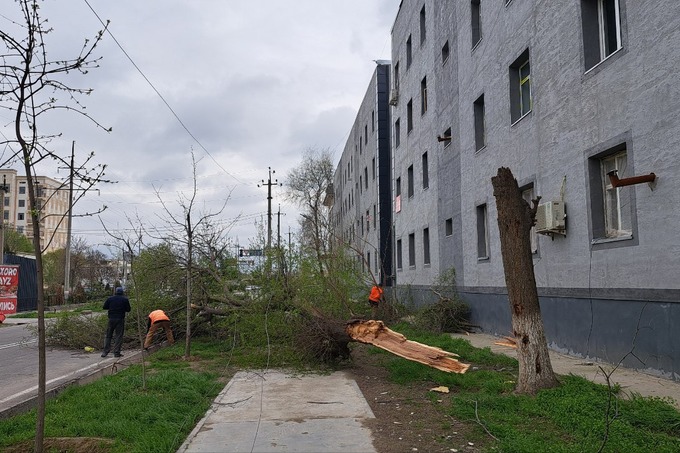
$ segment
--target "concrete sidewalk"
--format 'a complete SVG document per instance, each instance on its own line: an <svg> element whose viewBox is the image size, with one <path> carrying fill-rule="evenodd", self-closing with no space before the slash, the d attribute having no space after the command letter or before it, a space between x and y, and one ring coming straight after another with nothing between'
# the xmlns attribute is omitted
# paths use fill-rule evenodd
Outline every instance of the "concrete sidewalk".
<svg viewBox="0 0 680 453"><path fill-rule="evenodd" d="M675 407L680 410L680 383L667 379L657 377L624 367L620 367L614 371L611 378L612 384L619 384L623 392L628 395L637 394L648 397L660 397L674 399ZM599 367L600 365L608 374L615 366L607 363L600 363L559 353L551 349L550 354L553 369L557 374L564 375L572 374L580 376L597 383L606 384L606 379ZM474 333L469 335L463 334L451 334L455 338L459 338L469 341L474 347L481 348L489 347L495 353L508 355L517 358L516 349L493 344L501 338L486 334Z"/></svg>
<svg viewBox="0 0 680 453"><path fill-rule="evenodd" d="M309 374L303 375L272 370L262 372L244 371L238 372L216 399L204 418L200 421L177 452L360 452L371 453L377 451L373 448L371 431L362 426L362 420L375 417L355 381L341 371L328 375Z"/></svg>

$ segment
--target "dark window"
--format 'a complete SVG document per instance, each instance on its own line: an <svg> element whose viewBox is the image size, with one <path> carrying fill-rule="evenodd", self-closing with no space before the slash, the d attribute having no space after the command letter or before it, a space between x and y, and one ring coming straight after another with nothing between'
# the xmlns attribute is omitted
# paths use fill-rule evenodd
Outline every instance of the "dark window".
<svg viewBox="0 0 680 453"><path fill-rule="evenodd" d="M25 218L25 213L18 213L17 218L19 221L23 221Z"/></svg>
<svg viewBox="0 0 680 453"><path fill-rule="evenodd" d="M369 168L365 167L364 174L364 179L365 189L368 189L368 169Z"/></svg>
<svg viewBox="0 0 680 453"><path fill-rule="evenodd" d="M10 205L10 198L8 197L4 197L4 206L7 207ZM24 200L19 200L22 201Z"/></svg>
<svg viewBox="0 0 680 453"><path fill-rule="evenodd" d="M26 203L26 200L21 199L23 200L18 200L18 207L25 207Z"/></svg>
<svg viewBox="0 0 680 453"><path fill-rule="evenodd" d="M416 234L412 233L408 235L408 243L409 251L408 249L409 257L409 265L410 267L414 267L416 263L415 241L415 235Z"/></svg>
<svg viewBox="0 0 680 453"><path fill-rule="evenodd" d="M448 39L444 44L441 51L442 59L442 63L444 63L448 60L450 53L450 51Z"/></svg>
<svg viewBox="0 0 680 453"><path fill-rule="evenodd" d="M478 259L486 259L489 257L488 242L488 234L487 211L487 204L483 204L476 207L477 222L477 253Z"/></svg>
<svg viewBox="0 0 680 453"><path fill-rule="evenodd" d="M531 91L531 76L529 54L528 48L520 56L509 68L510 93L511 121L513 123L529 112L532 108Z"/></svg>
<svg viewBox="0 0 680 453"><path fill-rule="evenodd" d="M622 48L621 18L620 4L619 0L581 0L582 20L584 47L584 59L586 71L599 63L621 48Z"/></svg>
<svg viewBox="0 0 680 453"><path fill-rule="evenodd" d="M26 192L26 187L25 185L21 185L19 188L19 194L25 194Z"/></svg>
<svg viewBox="0 0 680 453"><path fill-rule="evenodd" d="M448 218L450 219L446 219L445 224L445 235L447 236L451 236L453 233L453 225L452 218Z"/></svg>
<svg viewBox="0 0 680 453"><path fill-rule="evenodd" d="M452 138L451 136L452 130L450 127L445 130L443 135L442 138L444 142L444 147L447 147L451 144Z"/></svg>
<svg viewBox="0 0 680 453"><path fill-rule="evenodd" d="M420 44L422 45L426 39L426 17L425 6L423 6L420 12Z"/></svg>
<svg viewBox="0 0 680 453"><path fill-rule="evenodd" d="M430 245L429 228L425 228L423 231L423 261L425 265L429 265L431 260L430 259Z"/></svg>
<svg viewBox="0 0 680 453"><path fill-rule="evenodd" d="M401 194L401 179L399 176L396 180L395 184L395 188L396 196L400 196Z"/></svg>
<svg viewBox="0 0 680 453"><path fill-rule="evenodd" d="M373 224L374 228L376 227L377 209L376 204L374 204L373 207Z"/></svg>
<svg viewBox="0 0 680 453"><path fill-rule="evenodd" d="M371 131L374 132L375 130L375 113L374 109L371 113L371 126L372 124Z"/></svg>
<svg viewBox="0 0 680 453"><path fill-rule="evenodd" d="M413 128L413 111L412 98L407 104L407 133L411 132Z"/></svg>
<svg viewBox="0 0 680 453"><path fill-rule="evenodd" d="M427 111L428 106L427 97L427 79L428 78L424 77L421 82L421 115L426 113Z"/></svg>
<svg viewBox="0 0 680 453"><path fill-rule="evenodd" d="M396 62L394 66L394 81L393 83L394 89L398 91L399 89L399 81L400 83L399 74L399 62Z"/></svg>
<svg viewBox="0 0 680 453"><path fill-rule="evenodd" d="M471 21L472 43L472 47L475 47L481 39L481 4L480 0L471 0Z"/></svg>
<svg viewBox="0 0 680 453"><path fill-rule="evenodd" d="M409 166L407 171L408 197L410 198L414 196L414 172L413 165Z"/></svg>
<svg viewBox="0 0 680 453"><path fill-rule="evenodd" d="M395 138L395 147L399 147L400 143L400 119L398 118L395 122L394 128Z"/></svg>
<svg viewBox="0 0 680 453"><path fill-rule="evenodd" d="M475 142L476 150L482 149L485 145L485 114L484 95L481 95L474 103L474 116Z"/></svg>
<svg viewBox="0 0 680 453"><path fill-rule="evenodd" d="M397 243L396 249L397 266L398 270L403 268L402 249L402 240L398 238Z"/></svg>
<svg viewBox="0 0 680 453"><path fill-rule="evenodd" d="M370 232L371 217L370 216L370 209L367 209L366 212L366 223L367 233Z"/></svg>
<svg viewBox="0 0 680 453"><path fill-rule="evenodd" d="M368 138L368 129L367 125L365 125L364 138L364 144L367 144Z"/></svg>
<svg viewBox="0 0 680 453"><path fill-rule="evenodd" d="M422 156L422 177L423 189L427 189L429 186L429 176L428 159L428 155L426 151Z"/></svg>
<svg viewBox="0 0 680 453"><path fill-rule="evenodd" d="M376 167L375 158L373 158L372 161L372 180L375 180L376 174Z"/></svg>
<svg viewBox="0 0 680 453"><path fill-rule="evenodd" d="M410 66L412 62L412 43L411 36L410 34L406 42L406 49L407 69L411 67Z"/></svg>
<svg viewBox="0 0 680 453"><path fill-rule="evenodd" d="M9 220L9 212L8 210L4 210L3 215L4 220Z"/></svg>

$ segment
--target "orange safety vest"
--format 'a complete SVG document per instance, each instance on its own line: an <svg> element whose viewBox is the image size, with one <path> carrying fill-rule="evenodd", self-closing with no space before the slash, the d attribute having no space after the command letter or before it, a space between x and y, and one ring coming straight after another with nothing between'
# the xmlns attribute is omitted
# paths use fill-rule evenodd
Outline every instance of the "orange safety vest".
<svg viewBox="0 0 680 453"><path fill-rule="evenodd" d="M169 321L169 317L166 315L164 311L159 309L159 310L152 311L149 315L152 324L157 322L160 321Z"/></svg>
<svg viewBox="0 0 680 453"><path fill-rule="evenodd" d="M369 300L376 302L379 302L383 293L383 289L377 286L373 286L370 293L369 298Z"/></svg>

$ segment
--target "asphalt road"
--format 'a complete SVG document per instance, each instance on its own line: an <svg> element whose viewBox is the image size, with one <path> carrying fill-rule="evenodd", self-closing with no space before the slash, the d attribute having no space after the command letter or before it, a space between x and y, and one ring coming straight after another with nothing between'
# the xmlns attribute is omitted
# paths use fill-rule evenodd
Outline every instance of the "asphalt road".
<svg viewBox="0 0 680 453"><path fill-rule="evenodd" d="M11 412L13 408L28 404L37 395L38 379L38 357L37 336L33 334L27 324L6 324L0 325L0 417ZM46 370L46 385L47 391L58 389L63 387L65 383L74 382L99 370L108 363L116 363L111 357L103 360L100 356L100 349L90 353L84 351L77 351L49 348L46 352L47 365Z"/></svg>

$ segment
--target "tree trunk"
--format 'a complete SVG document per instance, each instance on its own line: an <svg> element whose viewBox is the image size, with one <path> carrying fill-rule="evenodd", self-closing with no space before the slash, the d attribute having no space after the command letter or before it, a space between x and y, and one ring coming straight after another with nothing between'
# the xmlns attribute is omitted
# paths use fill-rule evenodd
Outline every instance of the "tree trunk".
<svg viewBox="0 0 680 453"><path fill-rule="evenodd" d="M502 257L512 319L513 334L516 340L519 365L519 375L515 392L522 394L535 394L538 390L559 385L551 365L540 308L534 272L530 241L530 231L535 221L535 214L539 199L533 200L533 208L523 199L516 180L509 169L503 167L498 169L497 176L492 177L493 193L496 200Z"/></svg>

